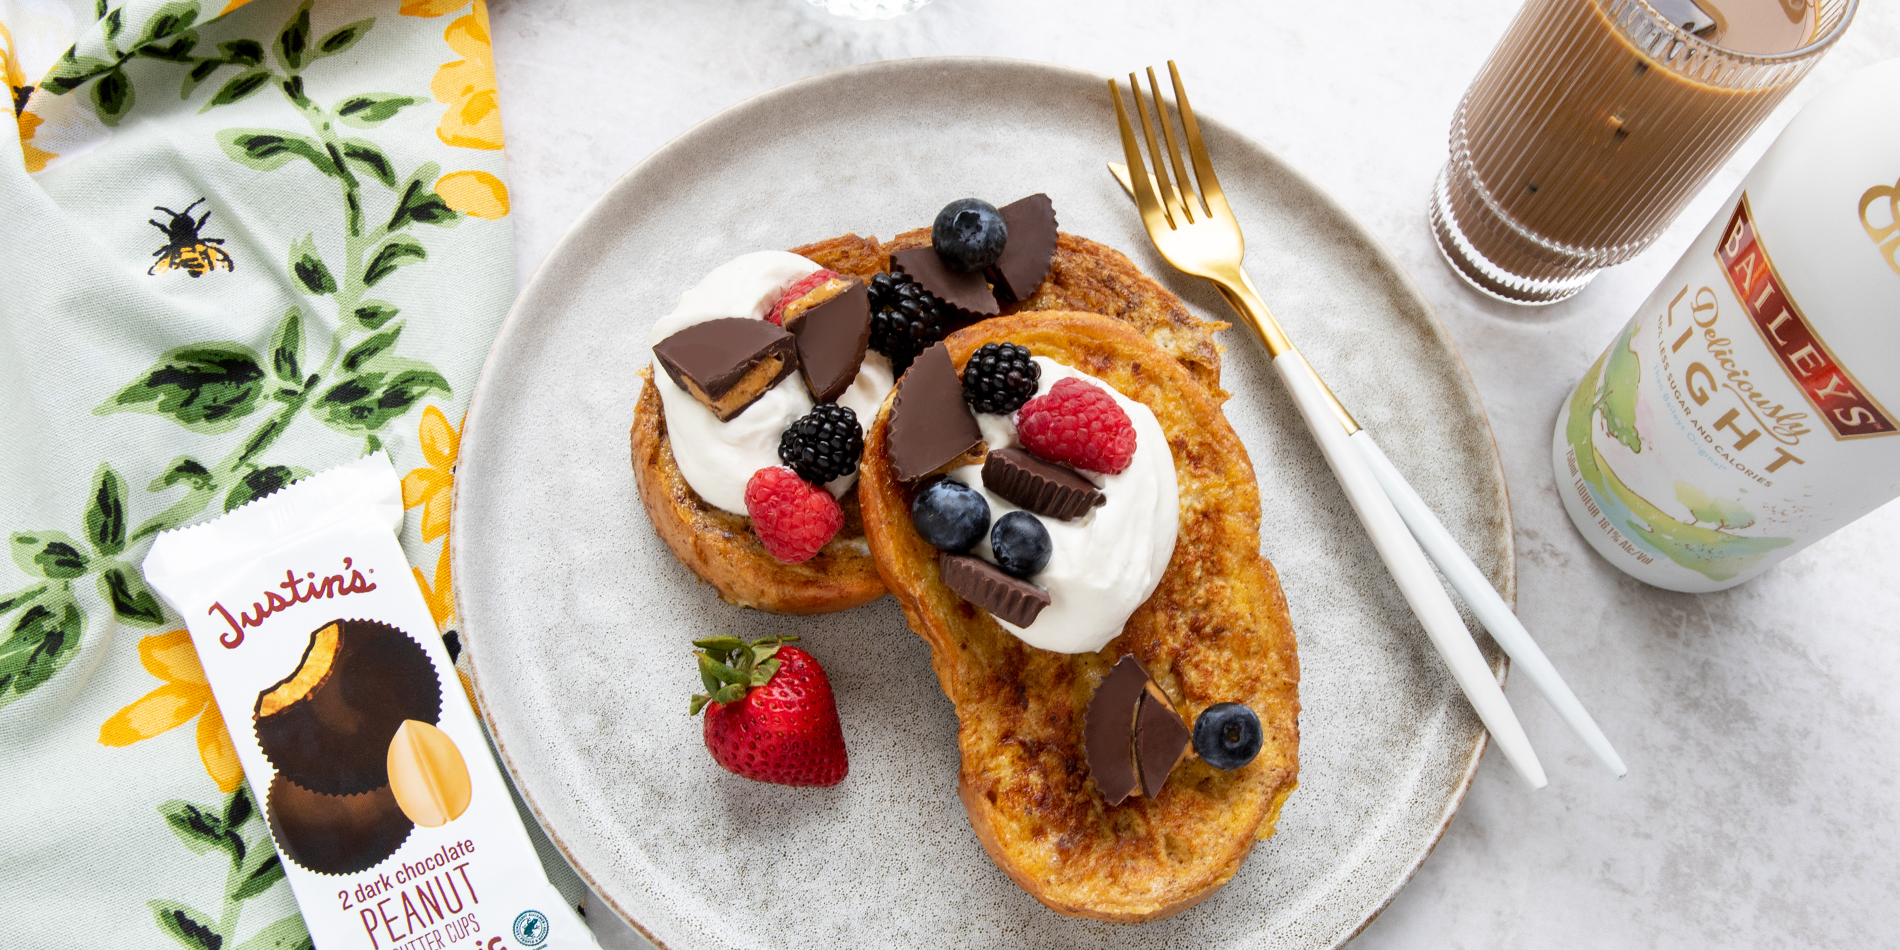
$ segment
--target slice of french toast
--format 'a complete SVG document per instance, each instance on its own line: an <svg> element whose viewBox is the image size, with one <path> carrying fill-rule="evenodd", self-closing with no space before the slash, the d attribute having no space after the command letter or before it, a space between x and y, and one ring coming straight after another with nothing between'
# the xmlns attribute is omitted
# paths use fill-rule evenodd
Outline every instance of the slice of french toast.
<svg viewBox="0 0 1900 950"><path fill-rule="evenodd" d="M949 336L946 347L958 368L985 342L1012 342L1093 376L1150 408L1167 434L1179 486L1180 526L1174 553L1153 595L1129 618L1120 635L1097 653L1067 655L1031 648L943 584L937 552L914 531L908 510L913 488L896 479L889 452L890 399L867 432L859 493L866 536L885 584L895 593L911 627L927 641L941 686L958 710L959 790L974 830L996 864L1036 899L1062 914L1129 923L1166 917L1199 903L1232 877L1256 840L1271 836L1280 807L1297 783L1298 665L1294 635L1274 568L1259 553L1260 497L1247 453L1198 375L1124 323L1084 312L1022 313L983 321ZM1263 750L1248 764L1229 773L1190 755L1172 770L1159 794L1109 806L1091 778L1083 742L1085 713L1095 688L1118 658L1136 655L1187 723L1216 702L1243 702L1257 713L1264 731Z"/></svg>
<svg viewBox="0 0 1900 950"><path fill-rule="evenodd" d="M663 408L649 368L645 370L630 435L636 487L657 533L678 559L730 603L782 614L823 614L855 607L881 597L886 592L866 545L853 491L841 498L846 522L837 534L812 560L792 565L774 559L751 532L747 518L707 505L682 477L668 443ZM1185 366L1201 384L1218 394L1221 349L1212 334L1226 325L1196 318L1177 297L1140 271L1124 254L1085 238L1060 233L1048 276L1031 297L1008 310L1083 310L1108 314L1144 334ZM865 280L887 269L891 252L930 244L929 228L902 233L888 243L850 233L790 250L842 275Z"/></svg>

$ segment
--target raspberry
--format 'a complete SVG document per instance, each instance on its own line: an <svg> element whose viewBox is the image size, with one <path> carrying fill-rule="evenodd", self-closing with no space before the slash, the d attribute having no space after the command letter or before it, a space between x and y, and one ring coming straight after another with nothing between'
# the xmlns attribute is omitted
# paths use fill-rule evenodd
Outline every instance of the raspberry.
<svg viewBox="0 0 1900 950"><path fill-rule="evenodd" d="M820 286L831 280L843 280L842 276L830 270L823 268L795 282L780 295L768 312L765 319L776 325L783 325L783 314L786 307Z"/></svg>
<svg viewBox="0 0 1900 950"><path fill-rule="evenodd" d="M1117 474L1128 468L1136 447L1136 434L1128 416L1108 393L1094 384L1071 377L1057 381L1048 392L1025 403L1017 416L1018 435L1025 448L1043 459L1094 472Z"/></svg>
<svg viewBox="0 0 1900 950"><path fill-rule="evenodd" d="M805 481L789 468L773 466L758 470L749 480L745 492L746 507L755 533L770 554L786 563L800 563L814 556L843 526L843 513L836 500L825 490Z"/></svg>

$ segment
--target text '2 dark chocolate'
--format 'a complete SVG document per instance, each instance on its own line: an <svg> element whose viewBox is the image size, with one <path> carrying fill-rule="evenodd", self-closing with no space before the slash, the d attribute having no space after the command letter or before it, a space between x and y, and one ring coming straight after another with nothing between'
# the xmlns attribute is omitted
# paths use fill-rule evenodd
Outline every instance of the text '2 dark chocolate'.
<svg viewBox="0 0 1900 950"><path fill-rule="evenodd" d="M1009 502L1033 513L1062 520L1072 520L1105 503L1104 494L1081 475L1062 466L1045 461L1019 449L1002 449L989 452L982 470L983 485L988 489Z"/></svg>
<svg viewBox="0 0 1900 950"><path fill-rule="evenodd" d="M695 324L669 336L653 348L655 358L675 383L711 410L722 421L732 420L797 367L798 347L794 335L764 320L743 318L723 318Z"/></svg>

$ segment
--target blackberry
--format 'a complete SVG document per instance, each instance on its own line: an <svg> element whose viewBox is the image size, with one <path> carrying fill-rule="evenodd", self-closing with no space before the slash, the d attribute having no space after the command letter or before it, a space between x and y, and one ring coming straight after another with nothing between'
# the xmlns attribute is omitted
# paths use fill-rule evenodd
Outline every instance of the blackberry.
<svg viewBox="0 0 1900 950"><path fill-rule="evenodd" d="M869 347L890 358L897 373L901 375L915 357L946 336L950 329L947 306L906 275L880 272L866 285L872 314Z"/></svg>
<svg viewBox="0 0 1900 950"><path fill-rule="evenodd" d="M778 452L782 461L804 480L820 485L856 472L863 448L863 434L852 408L830 403L815 406L811 412L795 421L782 434Z"/></svg>
<svg viewBox="0 0 1900 950"><path fill-rule="evenodd" d="M1012 343L985 343L971 356L963 372L962 387L965 397L973 411L980 413L1007 414L1015 411L1036 394L1039 387L1040 368L1025 347Z"/></svg>

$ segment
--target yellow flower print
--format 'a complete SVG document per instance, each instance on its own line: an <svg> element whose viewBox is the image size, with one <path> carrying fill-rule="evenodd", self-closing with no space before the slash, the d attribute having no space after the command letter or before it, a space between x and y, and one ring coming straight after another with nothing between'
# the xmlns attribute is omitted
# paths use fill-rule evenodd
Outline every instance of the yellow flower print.
<svg viewBox="0 0 1900 950"><path fill-rule="evenodd" d="M455 463L459 448L459 434L447 421L440 409L433 405L426 408L418 428L418 440L427 465L410 471L402 481L403 504L406 509L422 505L421 535L424 541L432 541L448 533Z"/></svg>
<svg viewBox="0 0 1900 950"><path fill-rule="evenodd" d="M438 126L439 139L452 146L493 150L502 148L503 140L487 13L484 3L476 0L472 12L451 22L443 34L447 45L465 58L439 66L430 87L435 98L448 106Z"/></svg>
<svg viewBox="0 0 1900 950"><path fill-rule="evenodd" d="M468 0L404 0L399 10L400 15L425 18L432 18L459 11L468 5Z"/></svg>
<svg viewBox="0 0 1900 950"><path fill-rule="evenodd" d="M220 11L219 16L230 13L252 2L252 0L232 0Z"/></svg>
<svg viewBox="0 0 1900 950"><path fill-rule="evenodd" d="M510 208L507 186L493 174L481 171L455 171L440 177L435 184L435 190L452 209L476 217L492 220L507 216Z"/></svg>
<svg viewBox="0 0 1900 950"><path fill-rule="evenodd" d="M122 747L165 733L198 717L197 746L206 771L223 792L233 792L244 776L222 717L186 631L178 630L142 638L138 647L143 667L165 683L114 714L100 728L99 743L112 747Z"/></svg>
<svg viewBox="0 0 1900 950"><path fill-rule="evenodd" d="M19 115L19 129L26 170L30 173L37 173L44 170L50 160L58 157L57 153L46 151L35 146L32 141L39 127L44 121L41 117L29 111Z"/></svg>
<svg viewBox="0 0 1900 950"><path fill-rule="evenodd" d="M450 546L445 542L439 555L435 575L435 583L431 585L419 568L412 567L412 571L439 630L444 629L455 614L450 561Z"/></svg>

